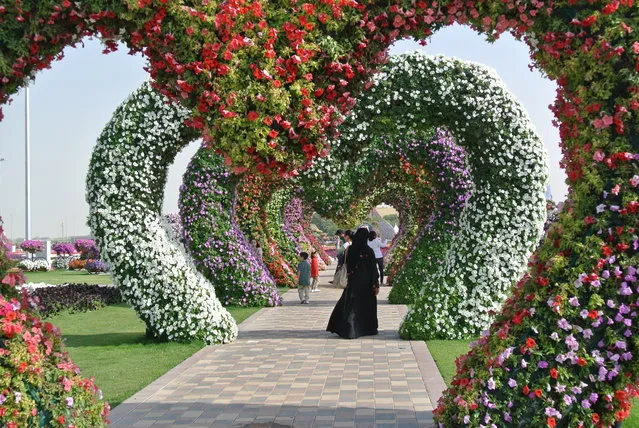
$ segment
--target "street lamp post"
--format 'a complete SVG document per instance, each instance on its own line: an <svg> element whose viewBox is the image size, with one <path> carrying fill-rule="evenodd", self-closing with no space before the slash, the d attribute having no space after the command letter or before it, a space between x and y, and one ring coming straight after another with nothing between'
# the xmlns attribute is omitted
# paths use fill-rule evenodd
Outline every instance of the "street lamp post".
<svg viewBox="0 0 639 428"><path fill-rule="evenodd" d="M28 83L25 86L25 239L27 240L31 239L31 212L30 189L31 185L30 178L30 119L29 96L29 88Z"/></svg>

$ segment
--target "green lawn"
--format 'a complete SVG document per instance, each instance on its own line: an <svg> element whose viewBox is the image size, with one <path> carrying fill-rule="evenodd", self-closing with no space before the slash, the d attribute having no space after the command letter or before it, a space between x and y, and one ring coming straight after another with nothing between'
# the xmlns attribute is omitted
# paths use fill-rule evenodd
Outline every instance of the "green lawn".
<svg viewBox="0 0 639 428"><path fill-rule="evenodd" d="M28 283L46 283L51 284L76 283L101 284L112 284L113 282L110 274L91 274L85 271L53 270L48 272L26 272L25 274Z"/></svg>
<svg viewBox="0 0 639 428"><path fill-rule="evenodd" d="M105 399L114 407L205 346L201 341L187 344L175 343L158 343L147 339L145 335L145 326L137 317L134 311L125 304L106 307L96 311L72 314L66 313L59 314L49 319L54 325L60 327L66 342L68 351L72 359L81 369L84 376L94 377L98 386L102 389ZM235 319L239 324L260 308L228 308Z"/></svg>
<svg viewBox="0 0 639 428"><path fill-rule="evenodd" d="M426 343L431 354L446 384L449 385L456 371L455 363L455 359L460 355L468 352L470 340L428 340Z"/></svg>
<svg viewBox="0 0 639 428"><path fill-rule="evenodd" d="M472 342L468 340L431 340L426 342L430 352L438 367L446 384L449 385L456 371L455 360L459 355L469 352L468 344ZM623 428L639 428L639 402L635 402L630 417L623 422Z"/></svg>

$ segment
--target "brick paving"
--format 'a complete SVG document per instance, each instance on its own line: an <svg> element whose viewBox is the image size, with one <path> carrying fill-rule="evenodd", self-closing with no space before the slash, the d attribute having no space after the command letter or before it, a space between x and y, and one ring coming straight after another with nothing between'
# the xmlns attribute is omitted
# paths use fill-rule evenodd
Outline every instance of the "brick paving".
<svg viewBox="0 0 639 428"><path fill-rule="evenodd" d="M240 325L238 340L231 344L206 347L114 409L110 418L114 427L167 427L172 426L213 427L434 427L431 411L445 386L424 342L402 341L396 332L407 307L400 305L388 305L387 298L390 288L382 287L378 299L379 335L345 341L325 331L327 320L342 291L328 287L329 272L321 277L320 293L312 293L310 305L299 305L296 289L285 293L283 307L262 309Z"/></svg>

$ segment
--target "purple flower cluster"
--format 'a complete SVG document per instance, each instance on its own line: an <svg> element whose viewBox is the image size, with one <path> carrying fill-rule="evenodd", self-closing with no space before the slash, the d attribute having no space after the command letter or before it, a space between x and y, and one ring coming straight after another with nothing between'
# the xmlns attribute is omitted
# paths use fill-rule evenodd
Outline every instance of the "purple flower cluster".
<svg viewBox="0 0 639 428"><path fill-rule="evenodd" d="M94 240L90 239L77 239L74 244L75 248L80 254L80 258L84 260L96 259L100 259L100 252Z"/></svg>
<svg viewBox="0 0 639 428"><path fill-rule="evenodd" d="M75 247L73 244L69 243L56 243L52 248L52 250L57 253L56 254L60 256L65 255L70 255L74 253L75 251Z"/></svg>
<svg viewBox="0 0 639 428"><path fill-rule="evenodd" d="M35 252L42 251L44 248L42 241L38 240L24 240L20 245L20 247L23 251L35 253Z"/></svg>
<svg viewBox="0 0 639 428"><path fill-rule="evenodd" d="M105 263L99 260L90 260L86 265L86 270L90 273L104 273L108 271L108 265Z"/></svg>

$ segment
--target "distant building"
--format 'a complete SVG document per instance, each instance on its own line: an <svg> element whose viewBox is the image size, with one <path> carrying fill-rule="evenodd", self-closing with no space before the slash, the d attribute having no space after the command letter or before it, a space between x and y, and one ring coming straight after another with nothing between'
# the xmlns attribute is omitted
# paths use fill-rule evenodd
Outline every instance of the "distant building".
<svg viewBox="0 0 639 428"><path fill-rule="evenodd" d="M547 200L551 200L553 199L552 194L552 192L550 184L548 184L546 188L546 191L545 196Z"/></svg>

